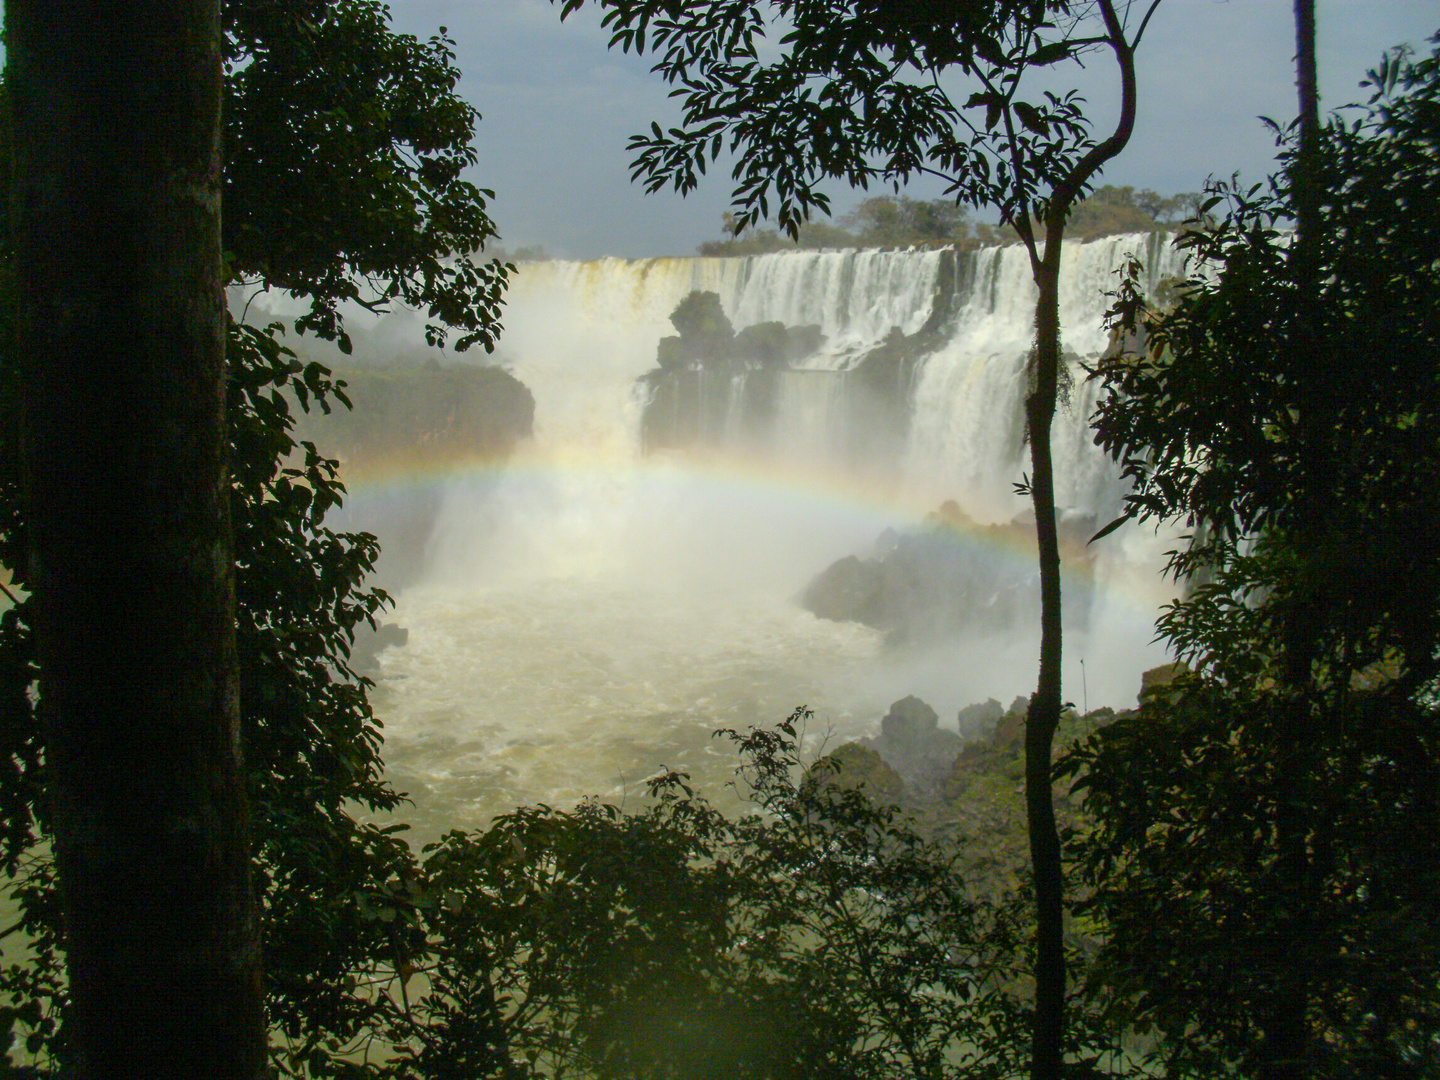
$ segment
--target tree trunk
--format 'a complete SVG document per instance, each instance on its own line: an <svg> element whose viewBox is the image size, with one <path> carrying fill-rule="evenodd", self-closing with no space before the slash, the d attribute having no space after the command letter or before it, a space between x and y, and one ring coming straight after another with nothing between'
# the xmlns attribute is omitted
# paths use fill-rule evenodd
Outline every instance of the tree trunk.
<svg viewBox="0 0 1440 1080"><path fill-rule="evenodd" d="M1051 429L1056 403L1060 357L1058 290L1063 214L1057 225L1047 228L1046 249L1035 278L1039 289L1033 387L1026 404L1032 467L1030 486L1035 513L1041 590L1041 642L1038 684L1028 708L1025 738L1025 771L1027 822L1037 908L1036 994L1031 1067L1032 1080L1058 1080L1062 1070L1066 968L1063 937L1063 875L1051 780L1053 743L1061 708L1062 618L1059 553L1052 466Z"/></svg>
<svg viewBox="0 0 1440 1080"><path fill-rule="evenodd" d="M256 1080L266 1064L257 920L250 882L247 822L239 747L232 560L223 436L224 366L219 226L220 0L9 0L7 38L15 124L15 186L24 404L22 438L41 682L40 703L77 1051L70 1073L88 1079Z"/></svg>
<svg viewBox="0 0 1440 1080"><path fill-rule="evenodd" d="M1294 0L1296 32L1296 81L1299 111L1298 116L1300 143L1295 185L1297 227L1300 243L1305 243L1317 223L1318 212L1316 204L1317 193L1311 179L1311 159L1319 138L1320 128L1316 54L1316 30L1314 0Z"/></svg>
<svg viewBox="0 0 1440 1080"><path fill-rule="evenodd" d="M1066 972L1063 930L1063 868L1052 791L1053 742L1061 710L1062 602L1051 440L1061 360L1058 287L1066 215L1090 179L1128 144L1136 114L1136 87L1132 49L1111 0L1100 0L1099 7L1106 26L1106 38L1120 68L1122 99L1117 127L1108 138L1093 147L1050 195L1043 254L1031 247L1032 272L1038 289L1033 385L1026 409L1032 468L1030 487L1035 514L1041 590L1041 642L1038 684L1028 709L1025 742L1026 809L1037 913L1036 999L1032 1031L1031 1080L1059 1080L1063 1072Z"/></svg>

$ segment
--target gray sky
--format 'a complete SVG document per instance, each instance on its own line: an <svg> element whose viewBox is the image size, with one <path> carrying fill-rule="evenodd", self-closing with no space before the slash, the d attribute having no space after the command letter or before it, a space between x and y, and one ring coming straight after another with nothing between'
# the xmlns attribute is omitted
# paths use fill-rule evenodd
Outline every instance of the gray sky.
<svg viewBox="0 0 1440 1080"><path fill-rule="evenodd" d="M390 0L396 28L427 37L444 24L457 44L462 94L483 113L476 140L481 159L473 179L497 193L492 209L507 249L540 244L551 255L575 258L693 254L697 243L720 236L720 217L729 200L728 173L721 169L685 200L669 193L647 196L629 182L628 135L675 115L659 78L649 73L649 60L609 52L597 15L588 8L562 24L550 0ZM1266 114L1284 123L1295 114L1291 0L1164 0L1137 55L1140 113L1131 146L1107 171L1102 182L1153 188L1164 194L1199 189L1208 175L1236 172L1258 181L1269 172L1274 140L1255 117ZM1440 27L1440 0L1318 0L1319 67L1324 108L1364 99L1357 84L1385 48L1405 41L1419 46ZM1113 114L1117 93L1112 67L1097 58L1088 71L1069 69L1099 117ZM856 199L838 186L829 190L838 214ZM936 198L940 189L915 188L909 194Z"/></svg>
<svg viewBox="0 0 1440 1080"><path fill-rule="evenodd" d="M471 178L497 194L491 208L507 250L539 244L551 255L572 258L693 254L698 243L720 237L721 215L729 203L728 171L720 169L685 200L669 192L648 196L629 182L628 137L657 118L664 124L677 115L648 59L610 52L596 12L589 6L562 24L551 0L389 0L396 29L427 38L445 25L456 42L462 94L482 112L476 142L480 160ZM1292 0L1163 0L1137 56L1139 115L1131 144L1100 181L1153 189L1165 194L1197 190L1211 174L1261 180L1270 171L1274 141L1256 118L1264 114L1284 123L1294 115ZM1327 110L1364 98L1357 84L1386 48L1406 41L1420 48L1440 27L1440 0L1317 0L1321 102ZM1113 67L1097 58L1088 70L1066 69L1089 102L1098 125L1113 117L1117 96ZM860 198L837 185L828 190L838 215ZM911 188L914 197L939 197L936 186Z"/></svg>

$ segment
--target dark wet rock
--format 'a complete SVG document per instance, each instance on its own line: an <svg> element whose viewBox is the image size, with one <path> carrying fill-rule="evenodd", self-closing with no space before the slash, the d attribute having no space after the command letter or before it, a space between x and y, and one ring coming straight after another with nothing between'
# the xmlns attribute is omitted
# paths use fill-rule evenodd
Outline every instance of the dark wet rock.
<svg viewBox="0 0 1440 1080"><path fill-rule="evenodd" d="M1005 713L1005 709L998 700L991 698L984 702L973 704L961 709L957 716L957 730L962 736L970 739L981 738L988 738L993 731L996 724Z"/></svg>
<svg viewBox="0 0 1440 1080"><path fill-rule="evenodd" d="M778 321L770 321L745 327L735 335L733 346L735 357L747 367L776 368L788 367L816 353L824 340L819 325L811 325L790 327Z"/></svg>
<svg viewBox="0 0 1440 1080"><path fill-rule="evenodd" d="M718 292L697 290L690 293L679 303L670 316L670 320L683 340L729 343L733 341L735 334L733 326L724 312Z"/></svg>
<svg viewBox="0 0 1440 1080"><path fill-rule="evenodd" d="M535 403L530 390L503 368L470 364L442 364L432 358L425 363L382 367L337 367L335 375L343 379L354 410L334 409L330 414L304 413L297 426L300 438L315 438L343 462L347 478L464 459L499 460L509 456L519 442L532 434Z"/></svg>
<svg viewBox="0 0 1440 1080"><path fill-rule="evenodd" d="M995 749L1005 750L1017 748L1023 745L1026 721L1026 709L1012 709L997 720L991 738L991 746Z"/></svg>
<svg viewBox="0 0 1440 1080"><path fill-rule="evenodd" d="M647 450L722 446L734 441L762 445L772 430L781 393L780 381L792 366L817 352L824 340L818 325L788 327L778 322L757 323L735 333L716 293L695 291L688 295L670 316L679 334L662 338L657 345L657 367L639 378L649 397L642 418L642 442Z"/></svg>
<svg viewBox="0 0 1440 1080"><path fill-rule="evenodd" d="M1002 632L1024 623L1038 608L1038 575L1031 560L1022 554L1034 545L1034 528L1019 521L995 525L976 525L952 499L928 516L922 526L898 534L891 528L877 538L872 557L848 556L818 574L797 597L801 605L818 616L836 621L856 621L884 631L891 645L923 644L960 637ZM1062 556L1070 576L1065 617L1082 623L1088 609L1088 590L1083 586L1094 555L1084 549L1095 525L1093 516L1073 515L1060 525Z"/></svg>
<svg viewBox="0 0 1440 1080"><path fill-rule="evenodd" d="M800 596L801 606L820 617L834 621L856 621L876 626L886 617L882 594L885 587L881 565L874 560L862 560L854 556L848 556L837 561L815 578Z"/></svg>
<svg viewBox="0 0 1440 1080"><path fill-rule="evenodd" d="M1143 702L1146 698L1160 694L1179 678L1189 673L1189 669L1185 664L1177 662L1156 667L1145 671L1142 675L1138 700Z"/></svg>

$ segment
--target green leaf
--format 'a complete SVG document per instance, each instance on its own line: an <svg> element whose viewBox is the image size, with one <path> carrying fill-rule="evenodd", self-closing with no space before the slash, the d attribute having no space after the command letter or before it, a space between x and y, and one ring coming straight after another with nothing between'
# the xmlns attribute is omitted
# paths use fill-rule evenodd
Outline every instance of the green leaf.
<svg viewBox="0 0 1440 1080"><path fill-rule="evenodd" d="M1091 537L1087 542L1087 546L1108 535L1132 519L1133 515L1128 512L1116 518L1106 525Z"/></svg>

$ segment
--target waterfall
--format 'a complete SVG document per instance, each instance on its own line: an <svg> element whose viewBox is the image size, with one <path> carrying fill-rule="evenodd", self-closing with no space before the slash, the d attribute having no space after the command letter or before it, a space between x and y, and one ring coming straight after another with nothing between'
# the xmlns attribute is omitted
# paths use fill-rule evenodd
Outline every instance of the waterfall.
<svg viewBox="0 0 1440 1080"><path fill-rule="evenodd" d="M844 458L839 441L849 434L840 412L853 405L841 390L844 374L896 332L907 337L934 326L936 340L919 360L900 405L908 414L902 453L887 491L876 495L917 507L954 498L978 521L1005 521L1024 510L1011 488L1027 464L1022 431L1026 357L1032 344L1035 291L1025 250L1017 245L958 255L942 251L835 251L782 253L752 257L525 263L511 292L499 356L537 395L537 438L555 453L635 460L641 451L639 426L645 402L636 380L654 367L657 340L674 332L667 315L691 291L715 291L736 329L765 322L819 326L824 340L816 351L776 377L774 434L763 450L795 459ZM1080 364L1095 361L1108 342L1102 319L1118 270L1131 252L1141 256L1152 283L1182 272L1181 258L1161 233L1066 244L1060 289L1062 342L1071 366L1074 395L1057 417L1054 435L1058 504L1071 511L1103 515L1114 512L1122 495L1114 466L1092 444L1087 421L1095 400ZM754 426L735 414L757 395L746 393L747 371L729 378L700 378L692 408L715 416L712 434L737 449Z"/></svg>
<svg viewBox="0 0 1440 1080"><path fill-rule="evenodd" d="M843 738L871 732L891 702L914 692L946 716L989 695L1007 702L1032 688L1038 636L1032 553L1016 542L1029 503L1012 488L1028 467L1022 420L1036 294L1022 247L975 251L820 251L746 257L524 262L510 288L495 358L535 395L534 438L501 469L436 466L445 494L429 543L427 579L401 593L394 618L410 630L408 646L385 652L376 697L399 787L432 794L439 817L491 813L523 801L618 793L661 764L724 777L708 735L714 727L770 723L806 702ZM992 609L969 638L895 651L870 627L815 618L793 601L811 578L843 555L871 555L883 530L912 530L947 499L974 525L960 540L980 582L947 582ZM1065 247L1061 284L1062 340L1076 384L1053 429L1058 504L1079 531L1109 519L1123 496L1117 469L1093 444L1086 421L1095 404L1081 367L1106 348L1103 314L1127 254L1140 255L1152 282L1182 272L1180 257L1160 236L1133 235ZM1067 693L1078 703L1083 659L1090 706L1133 702L1140 671L1165 659L1151 641L1155 611L1169 594L1157 574L1163 543L1138 529L1118 532L1077 558L1067 584ZM655 375L659 341L676 333L668 316L694 291L715 293L736 331L766 323L819 328L813 349L775 368L741 364ZM350 318L358 350L419 338L420 317L403 311L367 325L363 313ZM663 409L676 440L646 451L646 409Z"/></svg>

